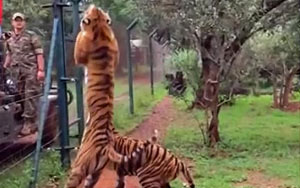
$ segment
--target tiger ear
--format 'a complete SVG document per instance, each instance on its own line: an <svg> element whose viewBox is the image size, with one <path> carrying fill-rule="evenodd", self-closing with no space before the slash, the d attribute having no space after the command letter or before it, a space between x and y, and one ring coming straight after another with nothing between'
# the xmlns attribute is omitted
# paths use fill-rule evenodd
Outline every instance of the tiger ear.
<svg viewBox="0 0 300 188"><path fill-rule="evenodd" d="M109 15L109 9L106 13L105 11L105 15L107 16L107 22L110 26L111 24L111 17Z"/></svg>

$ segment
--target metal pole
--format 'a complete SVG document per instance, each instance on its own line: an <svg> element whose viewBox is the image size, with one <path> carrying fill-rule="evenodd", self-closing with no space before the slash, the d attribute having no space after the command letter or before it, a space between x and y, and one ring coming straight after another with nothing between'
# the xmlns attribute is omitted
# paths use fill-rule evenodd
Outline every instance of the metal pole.
<svg viewBox="0 0 300 188"><path fill-rule="evenodd" d="M66 5L62 3L62 0L54 0L54 15L59 19L58 40L58 46L57 50L58 54L57 54L59 59L56 63L57 71L58 85L59 117L59 121L61 134L60 136L61 152L61 156L62 166L66 168L70 167L70 155L68 147L69 147L69 137L68 110L67 103L66 82L61 79L66 77L65 64L66 61L65 56L65 44L64 33L63 10L63 6L65 6Z"/></svg>
<svg viewBox="0 0 300 188"><path fill-rule="evenodd" d="M131 30L135 27L138 22L138 19L136 19L126 28L127 32L127 36L128 52L128 76L129 94L129 109L131 114L134 114L134 107L133 90L133 78L132 67L131 50L131 46L130 42L131 34Z"/></svg>
<svg viewBox="0 0 300 188"><path fill-rule="evenodd" d="M79 29L80 18L79 17L79 2L82 0L72 0L72 6L73 12L72 10L73 20L73 34L72 32L73 39L75 39L78 33Z"/></svg>
<svg viewBox="0 0 300 188"><path fill-rule="evenodd" d="M84 111L83 92L83 84L84 72L82 67L76 67L76 79L77 77L76 86L76 96L77 116L80 120L78 122L78 132L79 136L78 140L80 145L82 137L83 136L84 128ZM73 0L73 39L76 40L76 37L78 33L79 29L80 18L79 17L79 4L80 0Z"/></svg>
<svg viewBox="0 0 300 188"><path fill-rule="evenodd" d="M54 20L53 26L52 37L51 41L50 52L48 61L46 77L46 81L43 93L43 97L41 99L41 111L39 119L39 123L37 140L35 153L34 158L34 168L32 172L32 179L30 182L29 187L31 188L35 188L36 186L38 174L40 153L42 141L43 132L46 116L48 114L48 110L49 102L48 95L50 90L51 76L53 61L55 46L58 27L58 20L56 17Z"/></svg>
<svg viewBox="0 0 300 188"><path fill-rule="evenodd" d="M151 90L151 94L154 95L154 88L153 84L154 85L153 66L153 58L152 43L152 39L153 38L149 37L149 54L150 58L149 56L150 62L150 78Z"/></svg>
<svg viewBox="0 0 300 188"><path fill-rule="evenodd" d="M155 33L156 33L157 29L156 29L150 33L149 36L149 53L150 69L150 78L151 90L151 94L154 95L154 82L153 67L153 58L152 43L152 38Z"/></svg>

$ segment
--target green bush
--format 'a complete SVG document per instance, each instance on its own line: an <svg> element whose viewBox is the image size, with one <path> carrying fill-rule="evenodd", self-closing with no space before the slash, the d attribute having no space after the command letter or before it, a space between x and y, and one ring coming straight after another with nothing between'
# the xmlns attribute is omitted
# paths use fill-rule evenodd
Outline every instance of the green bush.
<svg viewBox="0 0 300 188"><path fill-rule="evenodd" d="M293 99L296 100L300 101L300 91L294 91L293 94Z"/></svg>

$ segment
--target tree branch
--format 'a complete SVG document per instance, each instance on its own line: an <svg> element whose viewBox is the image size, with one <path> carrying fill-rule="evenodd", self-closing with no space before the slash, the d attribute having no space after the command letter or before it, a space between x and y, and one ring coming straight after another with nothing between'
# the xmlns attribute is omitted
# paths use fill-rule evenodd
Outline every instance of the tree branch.
<svg viewBox="0 0 300 188"><path fill-rule="evenodd" d="M288 0L272 0L272 2L270 6L265 6L263 5L265 0L262 0L263 4L262 2L262 7L260 9L259 8L257 12L253 13L253 15L249 17L251 18L249 19L252 23L253 24L257 22L264 16L269 12L276 8L282 4L287 1L290 1Z"/></svg>
<svg viewBox="0 0 300 188"><path fill-rule="evenodd" d="M271 11L276 8L283 4L285 2L290 1L288 0L273 0L272 3L272 5L266 7L262 7L256 12L251 16L250 17L249 22L245 25L241 31L242 31L235 40L239 40L241 45L245 43L250 37L249 34L250 34L252 29L256 23L260 20ZM262 4L264 4L263 2Z"/></svg>
<svg viewBox="0 0 300 188"><path fill-rule="evenodd" d="M227 61L228 64L229 62L229 67L222 80L223 82L229 74L229 73L234 61L239 53L241 49L241 46L251 37L256 33L264 29L264 27L259 27L254 30L253 29L255 24L271 11L283 4L283 3L289 1L287 0L278 0L274 2L272 2L271 6L263 6L266 3L263 3L261 8L250 17L250 21L246 23L246 24L241 30L240 34L230 43L228 48L226 49L228 57L230 57Z"/></svg>

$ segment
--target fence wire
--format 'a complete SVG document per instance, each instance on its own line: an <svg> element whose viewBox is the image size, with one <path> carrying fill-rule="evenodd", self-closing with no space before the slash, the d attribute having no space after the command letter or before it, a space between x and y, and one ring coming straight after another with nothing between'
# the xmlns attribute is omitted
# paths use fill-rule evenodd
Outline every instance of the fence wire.
<svg viewBox="0 0 300 188"><path fill-rule="evenodd" d="M20 154L25 151L35 146L35 142L31 143L33 144L28 144L20 150L17 151L13 153L9 153L4 159L0 160L0 167L5 165L6 162L11 161L12 161L17 154ZM11 142L11 143L6 146L7 147L1 148L0 153L17 144L15 142ZM57 116L57 112L54 112L48 116L46 120L46 121L56 116ZM54 133L52 132L47 132L49 133L44 133L43 137L46 138L52 135ZM44 144L43 145L43 146L51 143L57 138L57 134L55 137L48 142ZM14 166L14 163L18 163L18 160L17 162L13 162L12 166ZM6 168L0 172L7 171ZM0 173L0 175L2 174L4 173ZM36 132L35 134L37 134ZM20 143L22 143L21 141ZM26 142L25 143L26 145Z"/></svg>
<svg viewBox="0 0 300 188"><path fill-rule="evenodd" d="M13 163L7 167L3 169L0 171L0 175L3 175L4 174L13 168L17 166L22 163L34 154L35 150L34 150L28 154L20 159ZM59 131L55 136L54 138L47 142L43 144L41 149L55 141L60 135L62 133ZM44 149L48 150L50 149L46 148ZM1 163L0 161L0 165L1 167ZM23 150L25 150L24 148Z"/></svg>

